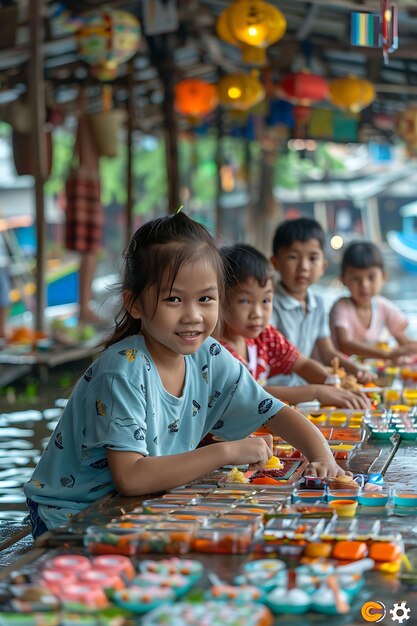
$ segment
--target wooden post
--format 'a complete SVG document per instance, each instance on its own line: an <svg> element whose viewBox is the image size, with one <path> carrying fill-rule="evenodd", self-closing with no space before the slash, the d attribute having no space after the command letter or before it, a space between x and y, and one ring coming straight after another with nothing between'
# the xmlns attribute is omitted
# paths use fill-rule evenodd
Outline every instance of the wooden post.
<svg viewBox="0 0 417 626"><path fill-rule="evenodd" d="M224 132L222 111L219 106L217 113L217 138L215 158L216 166L216 189L215 212L215 222L214 229L216 238L220 238L222 234L223 228L221 198L222 194L221 173L221 168L223 164L223 152L222 141Z"/></svg>
<svg viewBox="0 0 417 626"><path fill-rule="evenodd" d="M45 93L43 69L43 55L42 10L43 2L39 0L32 0L29 4L30 51L29 58L29 99L31 114L31 144L27 149L33 151L35 168L35 194L37 249L36 258L37 265L36 284L35 330L44 331L44 311L46 306L45 255L45 245L46 233L45 222L44 191L43 186L47 176L46 144L44 135L45 113Z"/></svg>
<svg viewBox="0 0 417 626"><path fill-rule="evenodd" d="M168 191L168 209L171 213L177 211L180 205L179 175L178 154L178 137L177 122L174 107L174 73L169 59L165 58L162 65L161 74L164 90L164 100L163 104L164 126L165 142Z"/></svg>
<svg viewBox="0 0 417 626"><path fill-rule="evenodd" d="M133 215L133 153L133 141L134 109L133 99L134 79L134 67L132 62L129 67L128 86L128 92L127 111L128 115L127 124L127 137L126 142L127 146L127 172L126 183L127 187L126 206L126 246L129 242L132 235Z"/></svg>

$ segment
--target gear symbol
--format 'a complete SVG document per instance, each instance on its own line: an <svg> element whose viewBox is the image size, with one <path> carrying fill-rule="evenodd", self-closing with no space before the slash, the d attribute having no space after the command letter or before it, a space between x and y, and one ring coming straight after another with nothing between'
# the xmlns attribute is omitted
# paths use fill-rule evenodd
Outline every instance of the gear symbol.
<svg viewBox="0 0 417 626"><path fill-rule="evenodd" d="M392 621L397 622L401 624L405 621L409 621L411 609L407 607L406 602L401 602L400 604L394 603L393 607L390 611Z"/></svg>

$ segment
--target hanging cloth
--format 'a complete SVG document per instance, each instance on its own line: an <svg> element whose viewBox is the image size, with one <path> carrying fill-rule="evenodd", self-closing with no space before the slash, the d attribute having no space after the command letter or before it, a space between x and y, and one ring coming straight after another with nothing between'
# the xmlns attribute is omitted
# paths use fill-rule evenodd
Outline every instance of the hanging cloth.
<svg viewBox="0 0 417 626"><path fill-rule="evenodd" d="M95 252L102 248L104 228L104 211L101 201L101 191L98 153L92 138L86 114L82 111L79 116L72 163L66 183L66 208L65 217L66 221L65 244L67 249L83 253L88 252Z"/></svg>

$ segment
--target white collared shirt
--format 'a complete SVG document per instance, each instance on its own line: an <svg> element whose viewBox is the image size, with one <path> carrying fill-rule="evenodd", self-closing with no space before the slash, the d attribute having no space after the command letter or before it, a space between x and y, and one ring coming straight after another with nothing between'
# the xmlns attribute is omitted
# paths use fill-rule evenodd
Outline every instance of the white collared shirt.
<svg viewBox="0 0 417 626"><path fill-rule="evenodd" d="M304 356L311 357L318 339L329 337L330 333L328 314L325 309L324 301L320 296L313 294L310 287L307 292L307 310L305 310L300 301L290 295L281 284L277 282L273 303L273 310L270 323L286 337L288 341L297 347ZM293 373L289 376L277 376L268 380L268 384L293 385L303 384L305 381Z"/></svg>

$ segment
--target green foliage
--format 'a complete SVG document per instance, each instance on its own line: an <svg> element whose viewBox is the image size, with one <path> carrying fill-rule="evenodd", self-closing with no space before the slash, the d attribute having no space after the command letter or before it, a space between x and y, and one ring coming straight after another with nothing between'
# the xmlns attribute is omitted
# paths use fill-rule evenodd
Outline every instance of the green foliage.
<svg viewBox="0 0 417 626"><path fill-rule="evenodd" d="M73 152L74 136L64 129L58 128L52 133L53 147L53 165L51 173L45 184L45 194L53 196L62 192L65 184L65 180L69 169Z"/></svg>
<svg viewBox="0 0 417 626"><path fill-rule="evenodd" d="M298 151L289 151L284 154L280 155L276 162L275 169L274 184L278 186L290 189L294 189L303 182L313 177L317 180L338 172L344 171L345 167L343 162L332 155L325 143L319 143L314 151L305 153Z"/></svg>

